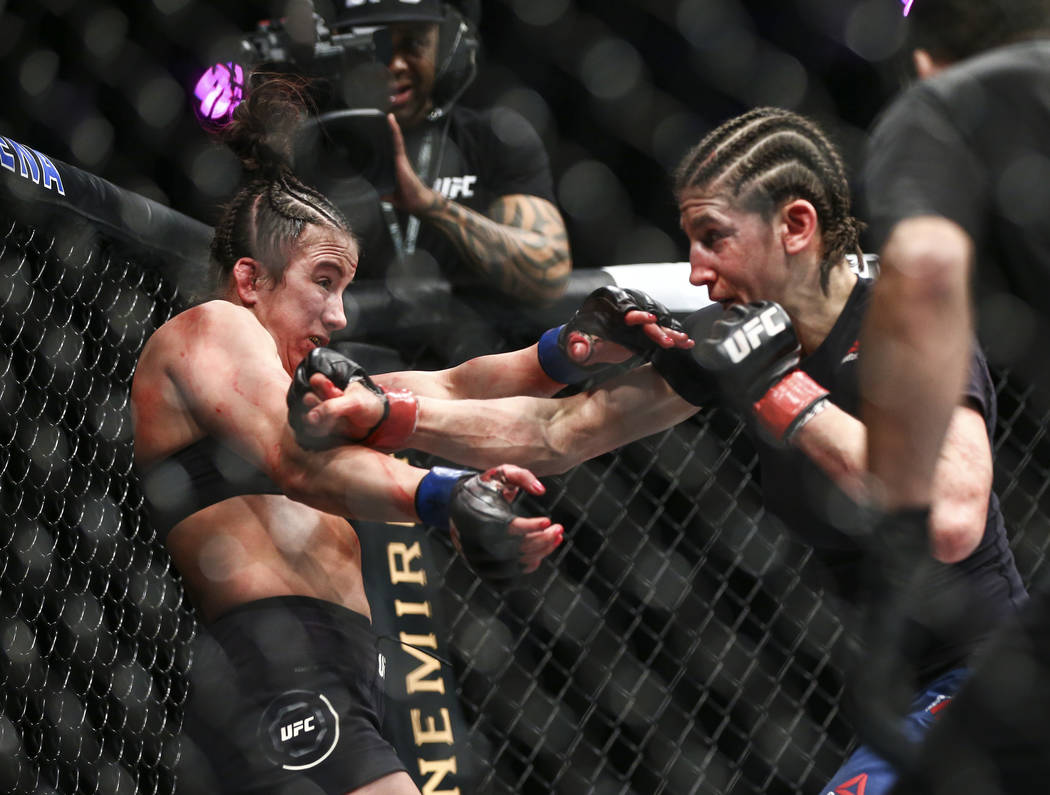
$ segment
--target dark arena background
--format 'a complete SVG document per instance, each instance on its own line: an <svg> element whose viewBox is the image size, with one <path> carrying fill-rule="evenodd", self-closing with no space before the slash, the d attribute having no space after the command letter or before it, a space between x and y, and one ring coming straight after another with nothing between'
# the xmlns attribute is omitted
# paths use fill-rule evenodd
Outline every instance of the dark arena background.
<svg viewBox="0 0 1050 795"><path fill-rule="evenodd" d="M6 90L0 117L0 692L0 793L196 793L193 754L177 742L197 620L145 516L132 465L128 394L138 352L152 331L188 303L200 281L211 224L238 177L236 165L198 126L188 99L194 81L262 18L280 16L280 6L249 2L54 0L0 4L0 65ZM753 451L734 416L712 412L547 480L549 494L537 505L566 526L566 544L518 589L500 595L473 577L440 534L420 528L360 526L377 625L437 650L449 664L406 651L391 651L390 732L425 793L815 793L856 739L841 702L844 631L834 605L824 600L805 548L793 542L762 508ZM576 269L567 299L541 312L502 307L487 336L496 348L525 343L565 317L592 286L612 280L604 266L680 262L687 257L666 175L688 146L724 119L756 104L783 105L811 114L829 129L855 173L867 126L900 82L901 4L895 0L797 0L779 3L707 0L485 0L481 7L481 69L463 102L513 106L541 132L551 158L558 200L567 221ZM1000 370L996 481L1025 583L1041 570L1050 536L1045 424L1025 385ZM355 331L399 334L406 366L434 364L429 344L455 321L435 309L410 328L385 329L383 308L352 287Z"/></svg>

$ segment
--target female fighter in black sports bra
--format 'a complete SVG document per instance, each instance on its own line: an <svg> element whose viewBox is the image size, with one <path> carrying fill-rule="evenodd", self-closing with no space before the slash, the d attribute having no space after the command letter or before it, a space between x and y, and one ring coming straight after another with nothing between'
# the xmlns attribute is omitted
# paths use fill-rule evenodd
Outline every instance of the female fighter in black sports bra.
<svg viewBox="0 0 1050 795"><path fill-rule="evenodd" d="M294 84L273 80L252 91L225 134L254 179L235 196L216 228L211 255L218 298L182 311L154 333L141 354L132 390L136 458L148 507L204 625L193 660L181 773L187 791L286 792L311 780L310 792L419 793L390 745L379 734L382 677L362 579L360 544L346 517L448 526L451 511L459 538L475 535L503 550L504 564L527 573L560 543L563 529L548 519L516 517L507 503L518 487L539 494L543 486L529 471L506 465L481 474L462 470L421 470L362 445L310 451L299 446L289 425L286 397L297 364L345 324L342 294L354 277L358 254L355 240L338 210L325 197L295 179L282 156L302 110ZM406 432L403 413L391 411L388 425L375 431L390 442ZM487 512L478 512L466 503L472 497L487 501Z"/></svg>

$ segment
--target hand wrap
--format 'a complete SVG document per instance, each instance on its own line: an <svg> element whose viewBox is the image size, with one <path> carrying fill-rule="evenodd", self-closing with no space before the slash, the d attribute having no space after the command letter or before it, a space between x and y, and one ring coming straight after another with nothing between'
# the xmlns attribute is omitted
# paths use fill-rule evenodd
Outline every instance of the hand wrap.
<svg viewBox="0 0 1050 795"><path fill-rule="evenodd" d="M603 364L588 365L575 363L568 355L569 336L574 332L615 343L646 359L662 348L646 335L642 326L628 326L624 319L629 311L641 311L653 314L662 327L684 332L682 325L673 317L668 309L641 291L613 286L604 286L593 291L567 323L544 333L538 345L538 358L545 373L556 382L570 384L585 380L609 365Z"/></svg>
<svg viewBox="0 0 1050 795"><path fill-rule="evenodd" d="M407 390L387 391L373 382L363 367L347 357L330 348L314 348L297 367L287 394L289 423L295 432L297 442L305 449L325 449L344 443L359 443L385 451L400 449L414 430L418 412L418 406L415 396ZM380 397L383 403L383 413L379 421L362 436L358 438L312 436L308 433L305 418L308 411L302 400L311 391L310 379L316 372L324 375L339 389L345 391L351 384L358 382Z"/></svg>
<svg viewBox="0 0 1050 795"><path fill-rule="evenodd" d="M744 406L754 413L763 428L778 441L788 441L804 424L824 407L828 392L797 367L800 360L800 346L787 313L775 302L763 301L729 307L721 318L713 324L707 337L698 341L692 353L705 370L713 373L721 393L731 403Z"/></svg>
<svg viewBox="0 0 1050 795"><path fill-rule="evenodd" d="M416 512L424 524L449 530L455 545L472 569L483 579L492 584L506 587L512 585L522 573L521 554L521 537L510 532L509 526L516 516L505 497L500 482L473 471L434 466L421 481L415 495Z"/></svg>

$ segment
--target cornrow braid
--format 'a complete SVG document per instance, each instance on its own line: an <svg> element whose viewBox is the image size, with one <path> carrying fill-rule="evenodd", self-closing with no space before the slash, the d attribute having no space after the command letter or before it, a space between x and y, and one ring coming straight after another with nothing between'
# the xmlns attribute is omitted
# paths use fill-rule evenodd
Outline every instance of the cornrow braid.
<svg viewBox="0 0 1050 795"><path fill-rule="evenodd" d="M267 75L265 80L254 79L248 99L238 107L231 124L223 133L223 138L240 157L249 180L224 207L211 243L211 290L221 292L237 259L248 256L260 261L271 278L279 280L290 252L308 224L338 228L352 236L349 224L342 212L323 194L299 180L292 171L290 164L291 141L305 112L303 86L293 79Z"/></svg>
<svg viewBox="0 0 1050 795"><path fill-rule="evenodd" d="M823 257L820 268L820 286L827 293L831 268L848 253L860 254L858 237L863 226L850 213L850 191L841 157L817 125L803 116L783 109L762 107L734 118L712 131L684 157L674 174L674 190L679 199L689 189L725 189L742 207L762 213L767 220L784 201L795 198L807 199L816 209L822 230Z"/></svg>

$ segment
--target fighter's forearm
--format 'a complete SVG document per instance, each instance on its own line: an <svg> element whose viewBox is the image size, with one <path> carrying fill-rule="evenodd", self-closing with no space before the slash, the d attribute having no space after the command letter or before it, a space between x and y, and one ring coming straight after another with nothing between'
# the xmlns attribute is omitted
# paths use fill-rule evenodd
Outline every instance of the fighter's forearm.
<svg viewBox="0 0 1050 795"><path fill-rule="evenodd" d="M609 381L598 388L566 398L550 399L520 397L477 401L466 400L450 401L422 398L415 431L406 446L430 452L456 462L479 467L505 461L528 467L540 475L562 472L583 461L674 425L695 413L697 409L674 393L651 367L644 366Z"/></svg>
<svg viewBox="0 0 1050 795"><path fill-rule="evenodd" d="M407 445L463 465L485 468L505 462L527 467L540 475L562 472L583 460L558 444L551 424L564 401L516 397L493 400L447 400L423 397L419 399L419 413L416 428ZM577 452L586 452L580 447Z"/></svg>
<svg viewBox="0 0 1050 795"><path fill-rule="evenodd" d="M439 371L407 371L379 375L374 379L386 389L409 389L418 396L452 399L475 398L498 398L518 395L548 397L560 391L565 385L547 376L539 363L536 344L520 350L478 357L467 361L453 368Z"/></svg>
<svg viewBox="0 0 1050 795"><path fill-rule="evenodd" d="M488 217L435 193L432 202L418 214L452 240L463 258L491 283L504 293L529 301L552 301L564 293L571 268L571 260L566 230L557 209L547 201L534 197L515 196L503 197L495 202Z"/></svg>
<svg viewBox="0 0 1050 795"><path fill-rule="evenodd" d="M930 493L930 542L932 555L949 564L964 559L975 549L983 534L992 477L991 451L981 414L969 407L956 407L932 475ZM867 464L868 431L861 421L833 405L807 423L793 438L792 443L822 469L846 493L860 503L869 501L872 483Z"/></svg>
<svg viewBox="0 0 1050 795"><path fill-rule="evenodd" d="M416 488L426 471L367 447L356 445L340 445L325 451L305 451L289 438L275 457L280 461L273 468L283 492L292 499L328 513L366 520L402 522L417 520L414 500Z"/></svg>
<svg viewBox="0 0 1050 795"><path fill-rule="evenodd" d="M882 272L874 288L861 339L864 356L861 367L861 383L865 403L862 414L870 432L869 457L872 474L881 481L881 492L888 508L929 505L933 473L946 430L965 380L972 336L968 283L972 244L963 229L943 218L918 217L899 222L882 252Z"/></svg>
<svg viewBox="0 0 1050 795"><path fill-rule="evenodd" d="M803 452L843 491L859 503L866 503L869 497L866 464L867 442L867 432L861 421L829 402L824 410L803 426L792 439L792 445Z"/></svg>

